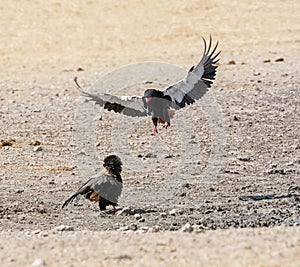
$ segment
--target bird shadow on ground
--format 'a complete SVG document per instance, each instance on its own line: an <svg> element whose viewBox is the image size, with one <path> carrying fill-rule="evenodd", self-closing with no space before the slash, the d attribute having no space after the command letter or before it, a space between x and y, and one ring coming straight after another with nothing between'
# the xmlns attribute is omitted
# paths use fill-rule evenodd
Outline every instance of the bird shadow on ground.
<svg viewBox="0 0 300 267"><path fill-rule="evenodd" d="M300 194L290 194L282 195L270 194L266 194L268 195L263 195L245 196L240 196L239 199L240 200L246 201L251 200L257 201L264 200L280 199L287 198L293 198L291 197L299 198L300 200Z"/></svg>

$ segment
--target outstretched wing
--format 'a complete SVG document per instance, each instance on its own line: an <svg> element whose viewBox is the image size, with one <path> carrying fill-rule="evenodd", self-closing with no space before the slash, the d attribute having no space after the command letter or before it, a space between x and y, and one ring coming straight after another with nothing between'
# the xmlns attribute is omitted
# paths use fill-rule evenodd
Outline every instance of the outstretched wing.
<svg viewBox="0 0 300 267"><path fill-rule="evenodd" d="M141 97L135 96L116 96L109 94L92 94L85 91L81 88L77 81L77 77L75 77L74 80L76 87L83 95L87 97L92 101L110 111L113 110L114 112L121 113L125 115L134 117L141 116L145 116L149 115L146 104L145 100Z"/></svg>
<svg viewBox="0 0 300 267"><path fill-rule="evenodd" d="M205 40L202 36L204 43L204 52L201 60L196 67L193 66L189 71L186 77L182 80L168 87L163 91L164 95L168 95L172 98L173 106L174 108L179 109L193 103L204 95L211 86L215 77L216 73L217 66L215 65L219 60L217 58L221 51L215 54L218 45L218 41L215 46L211 51L212 45L212 39L211 35L208 47Z"/></svg>
<svg viewBox="0 0 300 267"><path fill-rule="evenodd" d="M94 178L92 178L90 179L78 189L76 193L71 196L71 197L66 200L62 206L62 208L66 207L69 203L71 203L74 199L75 198L79 195L83 195L89 193L92 189L93 184L97 181L95 181L96 179Z"/></svg>
<svg viewBox="0 0 300 267"><path fill-rule="evenodd" d="M67 206L69 204L79 195L84 195L93 192L95 192L98 196L110 201L113 203L117 203L122 191L122 182L121 182L117 180L112 176L102 173L102 174L94 176L90 179L78 189L78 191L65 201L61 208L63 208Z"/></svg>

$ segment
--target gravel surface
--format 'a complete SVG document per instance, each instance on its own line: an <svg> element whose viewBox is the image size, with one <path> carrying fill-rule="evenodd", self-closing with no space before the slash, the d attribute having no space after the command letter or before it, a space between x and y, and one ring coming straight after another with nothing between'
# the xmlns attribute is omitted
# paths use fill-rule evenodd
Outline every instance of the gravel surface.
<svg viewBox="0 0 300 267"><path fill-rule="evenodd" d="M82 266L93 264L99 266L156 266L299 266L300 184L300 120L299 75L300 69L298 1L266 3L247 2L230 4L225 1L209 3L182 1L175 2L172 7L165 3L159 5L141 1L109 3L58 1L21 3L10 1L0 4L2 25L0 53L2 68L0 75L0 173L1 191L0 214L0 265L5 266ZM222 51L215 81L211 90L196 104L176 112L169 130L159 129L159 135L151 136L151 118L129 118L105 111L84 99L74 87L72 80L76 75L82 87L93 92L111 92L116 94L141 95L146 87L161 88L184 77L186 71L200 59L203 47L201 35L207 38L210 34L220 42L219 46ZM62 203L88 178L101 170L104 157L112 153L119 155L124 163L123 177L124 187L117 215L100 216L97 204L80 200L61 210ZM128 15L134 11L136 16Z"/></svg>

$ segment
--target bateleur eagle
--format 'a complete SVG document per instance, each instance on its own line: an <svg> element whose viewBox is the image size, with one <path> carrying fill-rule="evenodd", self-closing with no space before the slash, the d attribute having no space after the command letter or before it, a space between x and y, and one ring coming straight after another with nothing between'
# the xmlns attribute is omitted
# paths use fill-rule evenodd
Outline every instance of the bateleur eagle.
<svg viewBox="0 0 300 267"><path fill-rule="evenodd" d="M222 51L216 52L218 41L214 47L212 47L212 37L210 36L208 47L204 38L202 36L204 43L204 52L200 61L196 66L192 66L188 72L187 76L182 80L174 84L167 87L162 91L154 89L147 89L142 97L138 96L117 96L109 94L94 94L84 91L77 82L77 77L74 78L75 83L78 90L92 101L110 111L112 110L119 113L129 116L146 116L151 115L153 123L153 133L157 134L157 126L158 122L163 123L163 128L168 128L170 125L170 113L171 109L176 110L183 108L188 105L192 104L203 96L211 86L215 78L217 66L215 64L220 60L216 58Z"/></svg>
<svg viewBox="0 0 300 267"><path fill-rule="evenodd" d="M119 196L121 195L122 187L122 179L121 175L122 167L122 163L119 157L114 155L110 155L105 158L103 164L104 168L104 172L91 178L77 190L77 192L67 199L62 206L62 208L66 207L70 203L72 202L74 198L79 197L81 194L85 198L91 201L100 203L99 204L100 211L105 211L107 205L112 205L115 211Z"/></svg>

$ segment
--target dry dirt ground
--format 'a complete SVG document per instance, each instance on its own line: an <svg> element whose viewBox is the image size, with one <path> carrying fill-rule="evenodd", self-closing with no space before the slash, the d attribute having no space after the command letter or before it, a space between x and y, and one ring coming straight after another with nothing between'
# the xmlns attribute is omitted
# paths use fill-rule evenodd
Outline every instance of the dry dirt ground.
<svg viewBox="0 0 300 267"><path fill-rule="evenodd" d="M0 1L0 53L1 61L0 84L0 173L1 191L0 214L0 266L233 266L300 266L300 143L299 139L300 35L299 1L199 1L112 1L12 1ZM141 94L146 87L162 87L184 77L185 71L199 60L203 50L202 36L209 38L210 33L222 51L215 82L209 93L195 105L177 112L168 131L161 129L158 136L151 135L151 119L131 119L107 112L84 100L74 88L72 80L76 75L83 87L90 91ZM80 185L101 168L101 160L110 153L118 154L124 162L124 189L120 202L121 214L100 216L97 205L81 200L61 211L61 205Z"/></svg>

